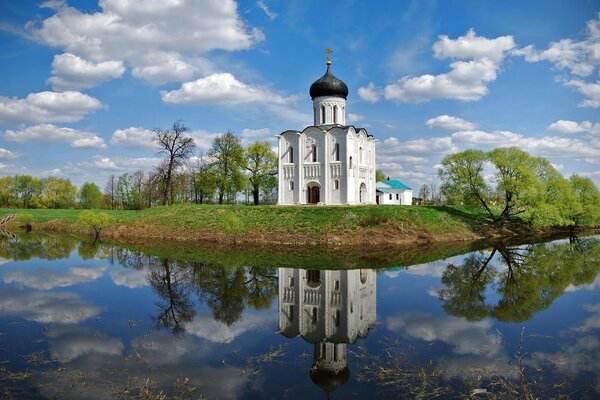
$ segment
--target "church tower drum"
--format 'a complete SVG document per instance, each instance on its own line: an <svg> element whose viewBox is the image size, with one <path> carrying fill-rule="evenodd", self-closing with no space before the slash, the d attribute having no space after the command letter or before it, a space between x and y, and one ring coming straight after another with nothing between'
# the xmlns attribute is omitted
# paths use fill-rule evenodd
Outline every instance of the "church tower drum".
<svg viewBox="0 0 600 400"><path fill-rule="evenodd" d="M346 99L348 95L348 88L346 84L331 73L331 62L330 57L331 49L327 48L327 68L325 74L311 85L309 93L313 101L314 121L314 126L336 124L345 125L345 119Z"/></svg>

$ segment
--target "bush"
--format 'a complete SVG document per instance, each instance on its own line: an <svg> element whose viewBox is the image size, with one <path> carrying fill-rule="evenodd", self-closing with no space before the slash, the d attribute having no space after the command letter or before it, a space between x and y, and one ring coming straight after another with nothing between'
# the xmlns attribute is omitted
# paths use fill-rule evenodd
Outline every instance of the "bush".
<svg viewBox="0 0 600 400"><path fill-rule="evenodd" d="M391 218L376 211L379 211L375 209L368 209L363 215L359 224L362 227L371 227L376 226L387 223Z"/></svg>
<svg viewBox="0 0 600 400"><path fill-rule="evenodd" d="M98 213L90 210L86 210L81 213L78 218L77 221L78 224L85 228L91 228L95 233L95 238L99 240L101 230L113 224L114 220L111 216L106 213L102 212Z"/></svg>
<svg viewBox="0 0 600 400"><path fill-rule="evenodd" d="M28 213L18 213L16 219L19 223L20 222L27 232L31 232L32 228L32 222L34 221L34 217L32 214Z"/></svg>
<svg viewBox="0 0 600 400"><path fill-rule="evenodd" d="M236 237L244 232L245 228L245 225L241 219L236 215L232 213L229 213L224 216L223 221L223 226L226 233L233 238L234 245L236 242Z"/></svg>

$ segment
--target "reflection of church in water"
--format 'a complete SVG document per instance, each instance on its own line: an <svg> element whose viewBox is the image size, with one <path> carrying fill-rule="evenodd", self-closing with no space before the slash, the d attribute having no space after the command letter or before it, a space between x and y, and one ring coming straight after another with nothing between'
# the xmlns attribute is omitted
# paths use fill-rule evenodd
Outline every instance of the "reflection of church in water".
<svg viewBox="0 0 600 400"><path fill-rule="evenodd" d="M374 327L376 320L376 274L374 270L307 270L288 268L279 268L279 332L288 337L302 336L307 342L314 344L314 359L310 374L312 380L328 393L345 383L349 378L349 371L347 363L347 344L354 343L357 338L365 338L369 330Z"/></svg>

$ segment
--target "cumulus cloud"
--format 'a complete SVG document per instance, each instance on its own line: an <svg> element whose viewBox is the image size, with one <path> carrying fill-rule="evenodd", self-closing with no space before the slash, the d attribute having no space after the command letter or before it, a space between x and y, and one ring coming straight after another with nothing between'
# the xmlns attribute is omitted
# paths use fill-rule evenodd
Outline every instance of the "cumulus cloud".
<svg viewBox="0 0 600 400"><path fill-rule="evenodd" d="M38 123L61 122L74 122L79 120L89 113L101 108L103 108L103 104L95 98L79 92L73 91L59 92L43 91L45 92L31 93L23 99L11 97L11 98L0 96L0 123Z"/></svg>
<svg viewBox="0 0 600 400"><path fill-rule="evenodd" d="M243 145L247 145L255 141L273 140L273 136L271 131L269 128L251 129L246 128L241 131L240 137Z"/></svg>
<svg viewBox="0 0 600 400"><path fill-rule="evenodd" d="M369 82L366 87L360 87L358 90L358 94L361 99L369 102L373 103L377 102L380 98L382 94L382 90L376 87L373 82Z"/></svg>
<svg viewBox="0 0 600 400"><path fill-rule="evenodd" d="M592 123L589 121L585 121L579 122L567 120L559 120L549 125L547 129L550 131L561 133L581 133L600 134L600 123Z"/></svg>
<svg viewBox="0 0 600 400"><path fill-rule="evenodd" d="M4 274L3 279L5 283L12 283L36 289L47 290L61 287L65 287L93 281L101 278L104 274L106 267L72 267L67 270L50 269L42 268L32 271L17 270L8 272Z"/></svg>
<svg viewBox="0 0 600 400"><path fill-rule="evenodd" d="M74 148L107 148L103 139L93 133L65 127L59 127L52 124L41 124L18 130L6 130L4 136L7 140L17 142L28 142L32 141L44 143L54 143L65 142Z"/></svg>
<svg viewBox="0 0 600 400"><path fill-rule="evenodd" d="M470 29L465 35L453 40L444 35L440 36L433 46L434 57L441 59L467 59L468 61L455 61L450 64L451 72L435 75L427 74L419 76L405 76L395 83L386 85L384 89L384 95L385 99L414 103L438 99L454 99L462 101L473 101L478 100L488 93L487 85L497 78L497 73L504 58L516 46L512 36L503 36L493 39L477 36L474 30Z"/></svg>
<svg viewBox="0 0 600 400"><path fill-rule="evenodd" d="M140 149L157 150L157 145L153 141L152 131L141 127L130 127L128 128L115 130L110 140L111 144L133 149Z"/></svg>
<svg viewBox="0 0 600 400"><path fill-rule="evenodd" d="M353 123L363 121L365 117L362 115L351 113L349 113L346 118L349 123Z"/></svg>
<svg viewBox="0 0 600 400"><path fill-rule="evenodd" d="M59 55L55 55L52 64L52 77L48 79L47 83L51 84L54 89L59 91L90 88L108 80L121 77L125 70L125 68L122 61L110 61L94 62L85 60L73 54L66 53Z"/></svg>
<svg viewBox="0 0 600 400"><path fill-rule="evenodd" d="M98 307L88 304L78 294L67 292L45 291L28 289L22 290L3 286L0 290L0 315L15 316L31 321L42 323L57 323L74 324L88 319L98 314L100 310Z"/></svg>
<svg viewBox="0 0 600 400"><path fill-rule="evenodd" d="M236 3L232 0L187 1L143 1L99 0L100 11L87 13L66 5L52 4L55 14L39 23L31 22L26 26L30 34L40 42L63 50L55 67L50 82L58 87L87 87L122 75L124 65L131 65L133 75L155 83L189 80L194 73L203 70L207 62L201 55L215 49L233 51L247 49L264 39L264 34L257 28L251 28L239 17ZM66 69L57 68L60 61L66 61ZM186 61L182 54L190 54Z"/></svg>
<svg viewBox="0 0 600 400"><path fill-rule="evenodd" d="M591 76L600 64L600 12L597 17L587 22L586 35L580 40L566 38L549 44L546 50L538 50L532 45L514 50L512 54L516 56L523 56L527 62L535 62L546 61L552 63L557 70L566 70L571 74L579 77L575 79L557 79L567 86L573 87L586 97L579 105L583 107L600 108L600 81L592 82L587 82L581 79Z"/></svg>
<svg viewBox="0 0 600 400"><path fill-rule="evenodd" d="M3 148L0 148L0 159L12 159L17 158L17 155L11 151Z"/></svg>
<svg viewBox="0 0 600 400"><path fill-rule="evenodd" d="M460 118L452 116L446 115L442 115L435 117L428 120L425 123L429 128L440 129L444 130L455 131L472 130L476 128L476 125L470 122Z"/></svg>
<svg viewBox="0 0 600 400"><path fill-rule="evenodd" d="M183 83L180 89L169 91L161 91L161 98L165 103L180 104L202 104L225 105L230 106L245 103L256 103L285 104L289 103L295 99L294 97L283 97L274 93L267 88L248 85L238 80L231 73L217 73L194 81Z"/></svg>
<svg viewBox="0 0 600 400"><path fill-rule="evenodd" d="M265 14L270 20L274 20L276 18L278 14L270 10L266 4L263 0L259 0L258 2L257 0L257 5Z"/></svg>

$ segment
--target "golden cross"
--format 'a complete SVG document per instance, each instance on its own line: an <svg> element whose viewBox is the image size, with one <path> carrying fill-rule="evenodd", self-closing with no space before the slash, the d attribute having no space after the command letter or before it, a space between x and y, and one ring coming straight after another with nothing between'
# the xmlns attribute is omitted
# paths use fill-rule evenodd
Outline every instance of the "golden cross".
<svg viewBox="0 0 600 400"><path fill-rule="evenodd" d="M331 48L327 48L325 52L327 53L327 60L326 64L328 65L332 65L331 64L330 54L334 51Z"/></svg>

